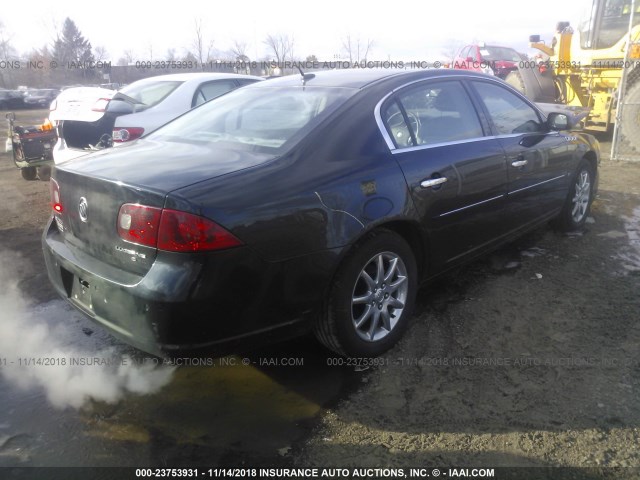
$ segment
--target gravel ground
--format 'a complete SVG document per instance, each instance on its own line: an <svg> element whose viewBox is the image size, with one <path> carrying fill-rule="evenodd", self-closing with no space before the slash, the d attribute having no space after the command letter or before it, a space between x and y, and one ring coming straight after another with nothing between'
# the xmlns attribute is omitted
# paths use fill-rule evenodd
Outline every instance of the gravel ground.
<svg viewBox="0 0 640 480"><path fill-rule="evenodd" d="M602 163L599 193L585 232L565 237L546 227L423 289L413 325L405 340L380 361L384 364L365 373L360 390L334 408L325 412L314 435L298 450L298 465L335 465L343 467L490 466L640 467L640 402L637 395L640 388L640 325L638 288L640 277L640 164ZM625 469L616 479L635 474Z"/></svg>

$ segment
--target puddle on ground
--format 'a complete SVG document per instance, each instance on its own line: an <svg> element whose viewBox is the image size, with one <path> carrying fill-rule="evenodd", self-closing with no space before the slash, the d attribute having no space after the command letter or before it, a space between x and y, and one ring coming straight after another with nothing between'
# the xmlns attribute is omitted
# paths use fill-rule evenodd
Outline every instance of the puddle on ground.
<svg viewBox="0 0 640 480"><path fill-rule="evenodd" d="M317 414L325 407L333 404L362 382L362 374L351 368L328 365L328 359L336 358L317 344L314 339L305 337L279 346L248 354L207 360L208 366L179 367L172 370L168 383L145 393L123 387L112 401L104 401L105 397L86 390L82 408L72 402L63 405L51 401L49 386L42 379L20 386L9 370L17 365L3 365L0 378L0 466L88 466L241 465L238 459L251 459L251 465L273 465L275 459L286 463L290 457L290 448L307 434ZM55 301L28 311L27 329L44 320L48 328L40 340L45 344L57 345L56 358L94 358L93 352L108 351L111 358L131 358L138 364L152 363L152 359L118 342L62 301ZM85 366L103 383L114 380L97 366ZM48 366L52 380L60 376L60 367ZM18 350L19 355L28 358L39 355Z"/></svg>

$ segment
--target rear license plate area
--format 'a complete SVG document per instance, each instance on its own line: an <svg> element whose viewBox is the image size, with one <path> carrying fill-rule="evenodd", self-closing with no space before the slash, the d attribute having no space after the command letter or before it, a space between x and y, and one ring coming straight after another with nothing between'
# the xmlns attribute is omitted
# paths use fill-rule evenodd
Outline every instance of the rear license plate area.
<svg viewBox="0 0 640 480"><path fill-rule="evenodd" d="M61 274L64 287L69 298L73 301L90 310L93 310L91 290L91 286L89 282L81 277L77 276L63 268L61 268Z"/></svg>

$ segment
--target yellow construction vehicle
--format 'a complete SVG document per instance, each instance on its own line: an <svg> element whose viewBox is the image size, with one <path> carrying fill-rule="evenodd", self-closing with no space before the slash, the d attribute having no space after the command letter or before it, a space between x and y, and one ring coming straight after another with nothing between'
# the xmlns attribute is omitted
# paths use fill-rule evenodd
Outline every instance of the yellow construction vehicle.
<svg viewBox="0 0 640 480"><path fill-rule="evenodd" d="M586 3L582 18L574 31L569 22L558 22L551 44L541 43L539 34L529 37L531 47L539 50L549 58L542 61L521 61L518 70L509 74L506 81L518 89L535 102L548 103L560 103L571 106L589 108L589 113L583 121L583 128L593 131L608 131L616 121L618 91L623 81L626 86L623 115L618 126L623 137L634 149L640 150L640 0L591 0ZM627 54L627 44L630 40L631 46Z"/></svg>

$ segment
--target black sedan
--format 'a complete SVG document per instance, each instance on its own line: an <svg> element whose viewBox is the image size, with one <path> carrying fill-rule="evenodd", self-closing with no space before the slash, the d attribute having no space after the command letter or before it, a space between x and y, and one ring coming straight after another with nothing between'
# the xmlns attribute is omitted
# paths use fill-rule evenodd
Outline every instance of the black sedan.
<svg viewBox="0 0 640 480"><path fill-rule="evenodd" d="M570 118L563 114L545 115L520 94L495 77L452 70L412 71L343 70L301 74L251 85L203 105L127 147L103 151L57 167L51 180L52 217L42 237L49 277L59 294L119 338L145 351L168 356L242 349L313 330L320 341L339 354L368 357L381 354L397 341L408 326L418 285L552 219L562 229L579 229L585 223L597 183L599 145L590 135L568 131Z"/></svg>

